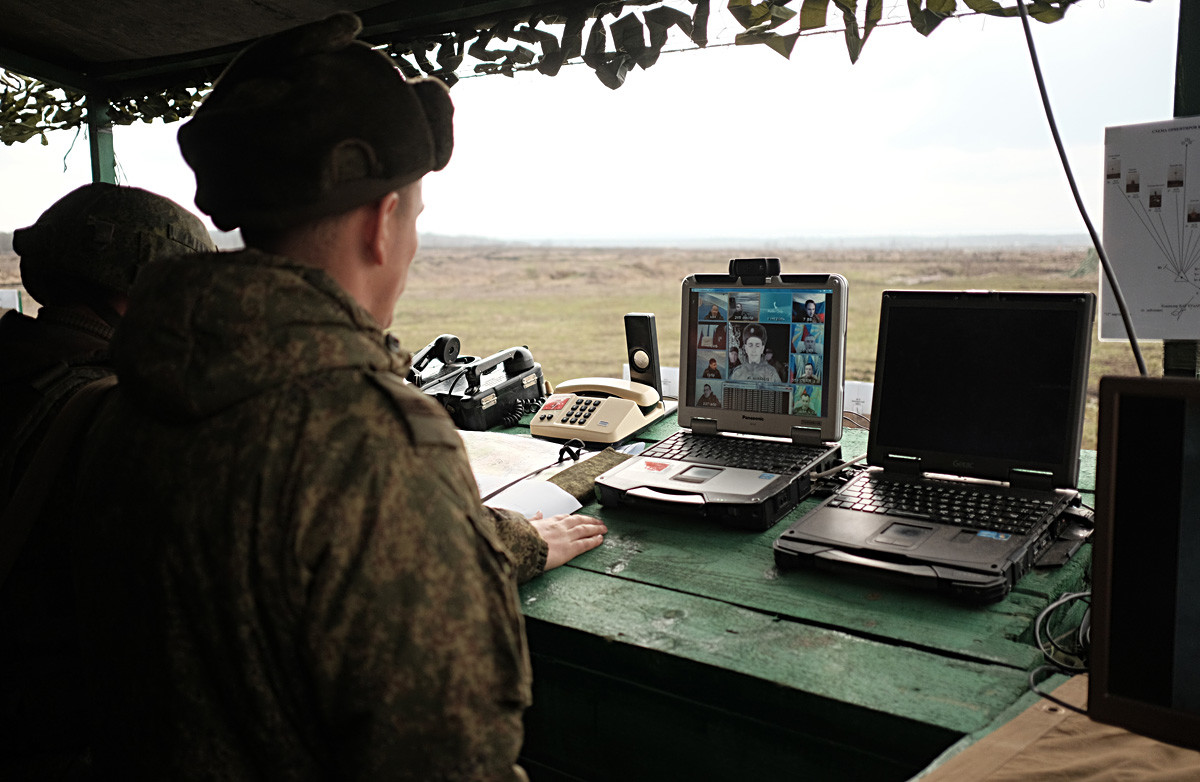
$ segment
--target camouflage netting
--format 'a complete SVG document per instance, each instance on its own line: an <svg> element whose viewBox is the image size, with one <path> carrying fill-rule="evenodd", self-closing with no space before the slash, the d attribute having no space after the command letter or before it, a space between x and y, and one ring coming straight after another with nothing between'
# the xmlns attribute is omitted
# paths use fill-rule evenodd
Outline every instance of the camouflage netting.
<svg viewBox="0 0 1200 782"><path fill-rule="evenodd" d="M582 7L569 15L523 14L466 29L410 36L400 34L379 46L406 76L431 75L451 85L465 75L501 74L508 76L532 70L552 77L565 65L581 63L592 69L603 84L616 90L634 68L651 68L665 51L709 47L710 0L629 0ZM1012 18L1020 13L1014 0L886 0L862 0L727 0L725 11L741 30L728 45L765 45L788 59L798 40L805 35L842 32L851 61L856 61L875 27L904 24L927 36L946 18L978 14ZM8 145L45 137L46 131L77 128L86 123L85 96L81 92L53 87L35 79L0 71L0 142ZM106 99L105 106L110 122L120 125L159 119L170 122L191 116L212 86L209 82L176 85L159 93ZM1077 0L1025 0L1030 18L1046 23L1059 20Z"/></svg>

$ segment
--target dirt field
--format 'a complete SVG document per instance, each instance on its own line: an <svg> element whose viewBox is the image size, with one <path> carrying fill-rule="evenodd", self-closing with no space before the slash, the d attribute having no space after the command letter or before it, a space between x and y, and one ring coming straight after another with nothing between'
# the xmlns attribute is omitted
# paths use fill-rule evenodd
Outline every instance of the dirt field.
<svg viewBox="0 0 1200 782"><path fill-rule="evenodd" d="M628 312L655 313L662 361L667 366L678 364L680 280L691 272L725 272L730 257L778 256L785 272L838 272L850 281L850 311L846 377L852 380L872 380L880 294L888 288L1050 290L1096 291L1098 276L1085 248L986 250L819 250L783 251L758 248L687 250L620 248L491 247L421 248L391 328L409 350L417 350L444 332L460 337L464 355L485 356L515 345L528 345L551 384L583 375L620 376L625 354L623 315ZM1094 445L1095 388L1101 374L1137 374L1128 344L1095 342L1093 348L1090 407L1085 445ZM0 255L0 287L19 284L15 255ZM1161 347L1152 343L1142 349L1152 374L1161 374Z"/></svg>
<svg viewBox="0 0 1200 782"><path fill-rule="evenodd" d="M18 257L14 254L8 253L0 253L0 287L15 287L19 286L20 281Z"/></svg>
<svg viewBox="0 0 1200 782"><path fill-rule="evenodd" d="M627 312L653 312L656 316L662 362L667 366L678 364L680 280L691 272L725 272L730 257L780 256L784 272L838 272L851 283L846 379L872 380L881 292L890 288L1096 291L1099 277L1084 248L991 250L844 250L814 251L611 249L491 247L493 248L423 248L411 273L409 287L398 305L393 329L407 348L416 350L444 332L461 337L464 354L484 356L514 345L527 345L552 383L583 375L620 376L625 350L622 316ZM1137 374L1128 344L1094 342L1085 447L1094 447L1096 386L1102 374ZM1161 348L1153 344L1143 348L1151 373L1161 374Z"/></svg>
<svg viewBox="0 0 1200 782"><path fill-rule="evenodd" d="M463 339L464 351L482 355L515 344L528 344L553 381L586 374L610 374L624 359L623 313L640 311L656 313L663 360L673 364L678 358L679 281L690 272L725 272L730 257L764 254L733 250L502 248L423 249L411 273L409 288L398 307L394 329L408 347L421 347L440 333L453 332ZM880 292L890 287L1096 290L1095 272L1072 278L1087 258L1084 250L1040 251L836 251L788 251L781 260L785 272L839 272L850 281L850 325L848 379L869 380L872 372Z"/></svg>

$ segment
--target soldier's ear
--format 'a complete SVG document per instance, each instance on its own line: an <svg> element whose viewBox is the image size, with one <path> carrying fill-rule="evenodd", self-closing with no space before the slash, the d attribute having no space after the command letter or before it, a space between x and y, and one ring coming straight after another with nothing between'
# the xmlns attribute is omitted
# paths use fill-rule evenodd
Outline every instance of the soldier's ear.
<svg viewBox="0 0 1200 782"><path fill-rule="evenodd" d="M363 226L364 234L373 265L385 265L390 259L401 228L396 213L400 206L400 197L397 192L391 191L377 201L364 207L368 212Z"/></svg>

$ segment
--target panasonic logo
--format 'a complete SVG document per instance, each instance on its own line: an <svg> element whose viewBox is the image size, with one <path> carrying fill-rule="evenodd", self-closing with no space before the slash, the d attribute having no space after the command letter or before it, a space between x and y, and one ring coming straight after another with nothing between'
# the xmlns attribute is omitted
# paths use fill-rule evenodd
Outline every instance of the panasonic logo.
<svg viewBox="0 0 1200 782"><path fill-rule="evenodd" d="M973 468L974 464L973 462L960 460L954 460L954 466L961 469L968 469Z"/></svg>
<svg viewBox="0 0 1200 782"><path fill-rule="evenodd" d="M754 421L758 421L760 422L765 420L761 417L749 416L743 414L742 416L741 416L743 420Z"/></svg>

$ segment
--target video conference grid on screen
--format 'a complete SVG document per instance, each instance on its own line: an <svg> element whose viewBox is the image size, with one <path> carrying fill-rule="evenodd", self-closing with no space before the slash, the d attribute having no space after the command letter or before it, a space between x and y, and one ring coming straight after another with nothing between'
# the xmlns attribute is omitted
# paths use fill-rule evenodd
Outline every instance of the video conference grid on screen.
<svg viewBox="0 0 1200 782"><path fill-rule="evenodd" d="M824 362L827 351L825 317L832 289L789 291L747 288L698 288L691 291L692 332L697 336L691 345L689 389L693 403L699 406L747 412L817 416L822 415L826 388Z"/></svg>

